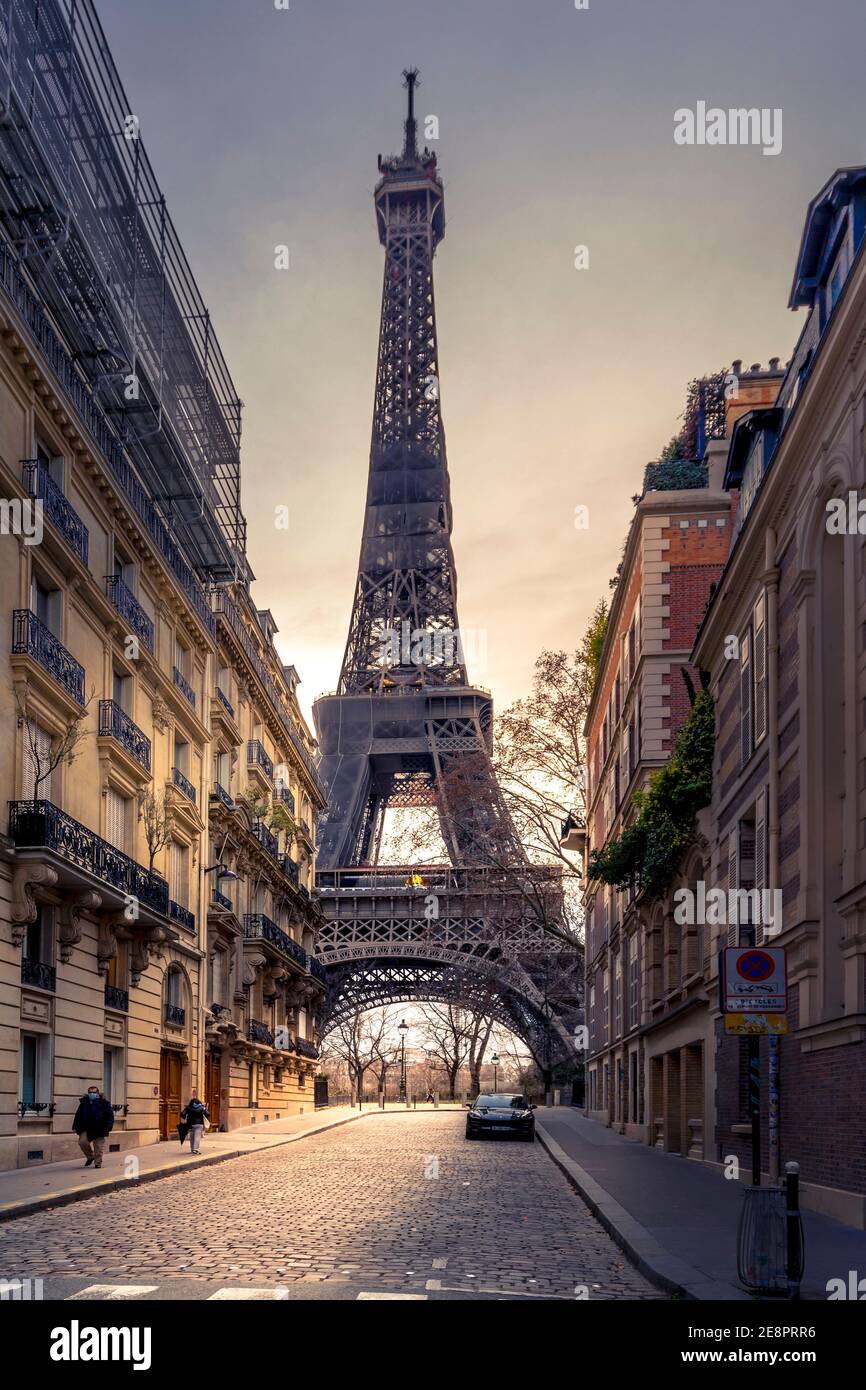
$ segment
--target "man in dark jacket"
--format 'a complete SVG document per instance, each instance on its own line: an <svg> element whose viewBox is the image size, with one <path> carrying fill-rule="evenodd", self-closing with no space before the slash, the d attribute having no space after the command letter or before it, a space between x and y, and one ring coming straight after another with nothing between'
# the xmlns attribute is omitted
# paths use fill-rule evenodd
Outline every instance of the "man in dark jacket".
<svg viewBox="0 0 866 1390"><path fill-rule="evenodd" d="M73 1122L73 1130L79 1137L79 1145L86 1158L85 1168L93 1164L96 1168L101 1168L105 1141L113 1126L114 1120L114 1112L111 1105L96 1085L91 1085L85 1095L81 1097Z"/></svg>

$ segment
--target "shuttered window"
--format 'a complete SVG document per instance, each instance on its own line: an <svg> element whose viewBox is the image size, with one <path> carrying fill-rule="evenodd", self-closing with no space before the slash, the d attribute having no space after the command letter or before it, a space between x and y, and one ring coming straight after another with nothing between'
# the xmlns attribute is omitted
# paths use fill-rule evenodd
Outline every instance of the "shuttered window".
<svg viewBox="0 0 866 1390"><path fill-rule="evenodd" d="M765 598L762 593L755 606L754 611L753 638L754 697L753 709L754 741L755 747L767 733L767 689Z"/></svg>
<svg viewBox="0 0 866 1390"><path fill-rule="evenodd" d="M28 720L22 731L24 750L22 784L22 797L26 800L36 798L51 800L51 775L43 776L37 787L37 777L46 773L50 764L51 752L51 736L33 720Z"/></svg>
<svg viewBox="0 0 866 1390"><path fill-rule="evenodd" d="M754 884L758 894L758 910L756 917L754 932L755 945L763 944L766 934L766 923L764 919L762 890L767 887L767 873L766 868L767 856L766 813L766 791L762 789L757 793L755 810Z"/></svg>
<svg viewBox="0 0 866 1390"><path fill-rule="evenodd" d="M751 756L753 743L752 702L752 670L751 647L751 632L749 629L741 639L740 648L740 708L741 730L741 764L745 765Z"/></svg>
<svg viewBox="0 0 866 1390"><path fill-rule="evenodd" d="M188 882L188 854L185 846L172 839L170 844L169 863L169 890L171 899L184 907L188 906L189 887Z"/></svg>
<svg viewBox="0 0 866 1390"><path fill-rule="evenodd" d="M727 857L722 885L727 895L727 904L731 902L729 894L739 888L739 828L738 826L729 834ZM727 930L727 945L731 947L739 946L739 924L737 920L738 913L735 908L733 913L729 914Z"/></svg>
<svg viewBox="0 0 866 1390"><path fill-rule="evenodd" d="M127 852L127 800L113 789L109 789L106 795L106 838L108 842L125 853Z"/></svg>

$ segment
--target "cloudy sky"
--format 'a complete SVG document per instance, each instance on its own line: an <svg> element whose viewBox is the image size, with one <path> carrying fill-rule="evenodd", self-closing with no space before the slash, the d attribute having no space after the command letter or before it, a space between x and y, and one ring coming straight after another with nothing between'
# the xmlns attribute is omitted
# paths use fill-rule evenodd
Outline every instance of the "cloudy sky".
<svg viewBox="0 0 866 1390"><path fill-rule="evenodd" d="M580 12L570 0L291 0L287 11L270 0L96 0L144 140L245 404L243 472L256 601L276 614L281 654L299 668L305 704L336 683L347 631L366 485L382 262L372 206L377 154L399 149L404 111L400 72L409 64L422 69L417 114L439 117L437 152L446 187L447 234L435 262L442 398L454 503L461 628L487 631L487 664L472 676L494 690L499 708L526 691L539 650L574 646L615 568L643 469L676 430L688 379L742 357L747 364L790 355L800 321L785 308L806 204L836 167L866 162L863 102L864 0L593 0ZM783 150L676 145L674 111L698 104L782 109ZM290 270L274 269L274 246L290 246ZM288 504L290 531L274 528L274 508ZM589 247L589 269L575 270L575 246ZM577 505L589 507L589 530L573 527Z"/></svg>

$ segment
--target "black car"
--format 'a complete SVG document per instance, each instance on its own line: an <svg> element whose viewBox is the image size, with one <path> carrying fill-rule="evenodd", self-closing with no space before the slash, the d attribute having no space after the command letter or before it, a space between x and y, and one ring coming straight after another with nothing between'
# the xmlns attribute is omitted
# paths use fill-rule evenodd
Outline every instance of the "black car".
<svg viewBox="0 0 866 1390"><path fill-rule="evenodd" d="M479 1096L468 1108L466 1123L466 1139L472 1139L491 1133L515 1136L532 1143L535 1137L534 1108L523 1095L508 1093L495 1093Z"/></svg>

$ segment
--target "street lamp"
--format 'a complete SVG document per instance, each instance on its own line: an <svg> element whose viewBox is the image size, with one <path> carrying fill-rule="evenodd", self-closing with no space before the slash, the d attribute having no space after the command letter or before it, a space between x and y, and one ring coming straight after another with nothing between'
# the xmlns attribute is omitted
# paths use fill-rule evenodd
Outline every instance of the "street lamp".
<svg viewBox="0 0 866 1390"><path fill-rule="evenodd" d="M404 1018L397 1027L401 1034L401 1069L400 1092L400 1102L406 1102L406 1072L405 1049L405 1038L409 1028Z"/></svg>
<svg viewBox="0 0 866 1390"><path fill-rule="evenodd" d="M494 1078L493 1090L495 1095L497 1089L497 1067L500 1059L498 1053L494 1053L492 1059Z"/></svg>

